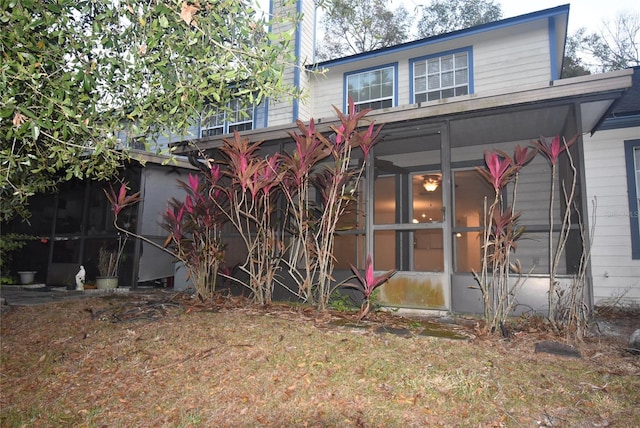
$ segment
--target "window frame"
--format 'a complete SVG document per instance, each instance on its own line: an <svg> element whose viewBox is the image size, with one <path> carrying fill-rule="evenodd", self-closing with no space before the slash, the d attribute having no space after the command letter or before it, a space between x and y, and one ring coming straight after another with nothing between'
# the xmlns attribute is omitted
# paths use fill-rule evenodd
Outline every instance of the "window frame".
<svg viewBox="0 0 640 428"><path fill-rule="evenodd" d="M396 62L357 70L345 73L343 77L343 91L344 95L343 110L346 112L348 108L349 90L349 79L356 76L386 69L390 69L392 72L391 83L392 81L392 95L388 97L374 99L370 99L366 101L354 101L357 110L359 105L368 104L377 101L391 100L392 105L390 107L396 107L398 104L398 63ZM390 108L388 107L381 107L384 108Z"/></svg>
<svg viewBox="0 0 640 428"><path fill-rule="evenodd" d="M205 120L201 117L199 133L200 138L204 138L232 133L234 129L241 128L239 131L255 129L256 105L252 104L242 109L250 112L250 116L246 118L242 118L240 114L240 109L231 107L237 107L238 103L244 100L232 100L227 104L225 109L221 112L219 107L214 105L206 106L215 112L207 118L206 122L211 123L213 119L222 117L222 123L217 122L214 126L203 126ZM208 130L220 129L221 133L215 133L203 135ZM250 128L244 128L248 123ZM234 106L231 104L237 104Z"/></svg>
<svg viewBox="0 0 640 428"><path fill-rule="evenodd" d="M415 80L416 76L415 71L416 64L423 62L427 63L429 59L446 57L444 56L466 53L467 57L467 94L464 95L469 95L474 93L473 76L473 50L471 46L463 48L445 51L419 57L409 59L409 80L410 102L412 104L416 103ZM425 91L419 93L428 95L429 90L427 81L427 86ZM464 85L454 86L456 85L444 89L454 89L462 87ZM426 100L420 102L431 102L437 100ZM442 86L437 90L442 91ZM440 100L449 97L441 97ZM426 77L428 78L428 67ZM453 71L455 72L455 67Z"/></svg>
<svg viewBox="0 0 640 428"><path fill-rule="evenodd" d="M632 260L640 260L640 223L639 214L640 180L638 177L638 171L640 171L640 164L636 165L635 159L636 153L640 153L640 139L624 140L624 147L626 168L627 188L629 212Z"/></svg>

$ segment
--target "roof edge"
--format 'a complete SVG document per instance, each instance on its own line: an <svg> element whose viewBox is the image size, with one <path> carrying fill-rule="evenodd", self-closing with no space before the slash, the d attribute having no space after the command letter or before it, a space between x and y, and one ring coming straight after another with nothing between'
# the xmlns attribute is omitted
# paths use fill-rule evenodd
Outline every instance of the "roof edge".
<svg viewBox="0 0 640 428"><path fill-rule="evenodd" d="M510 26L561 15L566 14L568 19L570 4L566 4L499 20L447 33L411 41L396 45L375 50L329 60L312 64L306 66L307 70L321 69L371 57L417 47L424 45L453 39Z"/></svg>

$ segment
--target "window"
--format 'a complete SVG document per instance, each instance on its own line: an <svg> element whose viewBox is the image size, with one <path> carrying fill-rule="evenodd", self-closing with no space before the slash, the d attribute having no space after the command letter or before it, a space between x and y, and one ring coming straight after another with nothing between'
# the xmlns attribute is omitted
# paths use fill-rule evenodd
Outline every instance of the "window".
<svg viewBox="0 0 640 428"><path fill-rule="evenodd" d="M412 65L411 70L413 76L412 80L413 88L413 102L417 103L470 94L470 50L452 52L442 55L426 57L410 61Z"/></svg>
<svg viewBox="0 0 640 428"><path fill-rule="evenodd" d="M347 96L352 99L358 111L368 108L374 109L381 109L395 106L395 66L385 66L385 67L367 71L354 73L346 76Z"/></svg>
<svg viewBox="0 0 640 428"><path fill-rule="evenodd" d="M206 112L205 117L201 122L201 137L220 135L231 133L237 131L249 130L253 129L254 110L254 106L250 104L246 104L240 100L232 100L228 105L226 109L220 109L216 107L210 107L210 110Z"/></svg>
<svg viewBox="0 0 640 428"><path fill-rule="evenodd" d="M625 142L625 153L628 191L630 224L632 247L632 259L640 259L640 140L630 140Z"/></svg>

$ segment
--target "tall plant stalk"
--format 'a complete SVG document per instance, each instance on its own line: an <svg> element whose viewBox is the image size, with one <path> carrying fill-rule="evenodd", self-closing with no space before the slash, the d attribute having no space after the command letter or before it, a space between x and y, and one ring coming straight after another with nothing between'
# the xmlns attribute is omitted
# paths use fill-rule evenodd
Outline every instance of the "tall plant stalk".
<svg viewBox="0 0 640 428"><path fill-rule="evenodd" d="M334 107L341 123L340 127L334 129L335 137L330 140L327 146L334 163L320 174L316 176L315 187L320 193L323 203L319 226L312 243L318 262L316 267L317 271L317 305L320 310L325 310L334 287L333 271L335 266L334 247L336 228L349 203L355 200L354 194L363 175L370 150L378 141L378 136L383 126L374 127L374 122L370 122L366 129L359 129L360 122L371 109L357 111L353 101L349 99L348 114L344 114ZM358 146L362 152L362 161L359 167L352 168L351 163L352 149Z"/></svg>
<svg viewBox="0 0 640 428"><path fill-rule="evenodd" d="M590 312L589 306L585 302L586 297L585 295L587 267L591 256L591 246L588 240L586 227L579 214L579 210L576 209L582 246L582 250L578 266L576 273L572 276L571 283L567 290L563 290L558 293L558 297L555 303L556 324L564 331L567 340L574 340L581 341L584 337L587 331ZM593 203L592 220L590 232L590 236L594 236L596 221L597 201L594 197Z"/></svg>
<svg viewBox="0 0 640 428"><path fill-rule="evenodd" d="M568 148L577 141L577 134L568 141L563 137L557 136L549 138L543 137L533 143L547 158L551 165L551 189L549 209L549 234L548 238L549 248L549 277L548 300L548 319L553 329L557 332L558 327L555 310L559 284L557 278L557 274L571 227L571 215L577 182L577 172ZM563 182L562 188L566 204L566 208L563 214L559 233L558 242L554 244L553 238L555 230L554 220L555 194L557 175L557 164L560 154L566 151L572 174L571 184L568 194Z"/></svg>
<svg viewBox="0 0 640 428"><path fill-rule="evenodd" d="M333 255L336 228L349 203L355 199L352 189L357 189L364 172L368 155L371 149L377 142L381 126L375 127L372 121L366 129L360 129L360 122L370 110L357 111L350 98L348 114L344 114L334 107L342 125L332 128L335 133L330 139L325 137L315 129L313 121L306 127L299 122L298 126L303 133L292 136L296 142L296 151L284 161L288 171L284 183L283 190L289 203L289 209L293 222L292 229L298 234L294 239L293 251L289 261L289 268L294 271L293 277L298 279L302 297L313 302L322 310L326 308L332 291L335 288L333 274L335 259ZM352 150L357 147L362 150L363 159L359 167L351 167ZM321 197L319 206L313 205L310 200L310 183ZM302 276L295 272L301 262L305 272ZM328 157L329 161L323 164L319 163Z"/></svg>
<svg viewBox="0 0 640 428"><path fill-rule="evenodd" d="M320 309L325 309L331 293L335 260L333 255L336 227L347 206L354 198L352 189L357 189L364 172L368 156L382 128L371 122L363 129L359 123L370 110L357 111L353 101L349 99L349 113L344 114L334 107L340 121L340 127L333 127L334 136L329 139L316 130L312 119L308 127L298 122L302 135L291 134L296 143L296 151L290 155L276 155L262 159L257 154L261 142L253 143L235 132L233 139L225 139L221 148L223 169L214 161L201 154L200 166L208 180L208 191L200 188L200 181L193 175L183 187L189 193L184 203L174 201L165 215L165 223L170 234L164 246L172 242L176 247L175 256L184 262L198 283L215 280L224 255L221 237L222 217L232 225L240 235L247 252L246 259L238 268L249 277L248 282L226 275L224 276L249 287L257 303L264 304L271 302L274 287L283 261L287 264L292 277L298 282L298 295L305 300L315 302ZM126 189L121 189L120 195L112 194L110 199L116 213L125 205L137 202L138 195L126 196ZM353 148L362 150L362 162L355 169L351 165ZM280 194L285 194L283 215L276 216L277 201ZM312 185L321 201L315 205L311 202ZM201 297L206 298L211 290L202 285ZM204 218L195 215L198 206L204 209ZM213 235L197 235L201 229ZM192 234L185 240L188 225ZM288 245L286 233L293 234ZM301 263L304 269L304 274L297 269ZM191 223L184 223L184 218L192 218ZM226 179L220 180L221 170ZM188 254L180 251L189 248ZM319 163L329 157L329 162Z"/></svg>
<svg viewBox="0 0 640 428"><path fill-rule="evenodd" d="M322 311L326 308L332 291L333 273L335 262L333 254L336 227L346 208L347 204L353 200L353 196L347 190L348 186L356 188L364 168L364 163L357 171L353 171L349 165L351 157L351 146L345 143L345 149L335 153L335 159L334 168L321 177L328 178L320 182L328 184L320 224L315 236L315 242L318 261L317 270L317 284L318 306ZM351 183L352 179L355 184Z"/></svg>
<svg viewBox="0 0 640 428"><path fill-rule="evenodd" d="M516 302L515 296L517 291L525 282L531 271L523 277L518 260L512 262L511 256L517 247L517 241L522 235L525 229L517 225L520 213L515 211L515 206L519 173L520 169L535 156L535 152L517 146L513 158L501 151L485 152L486 168L478 168L479 173L493 186L495 193L490 205L485 197L483 208L483 226L481 267L480 272L473 271L474 278L478 284L483 298L485 323L488 331L494 333L503 327L506 319L512 311ZM504 207L503 192L508 183L513 183L512 206ZM512 272L516 274L516 278L512 281Z"/></svg>
<svg viewBox="0 0 640 428"><path fill-rule="evenodd" d="M311 199L312 175L317 164L322 160L329 156L328 142L323 135L317 132L312 118L307 127L299 119L297 123L300 133L289 134L295 142L295 148L292 154L284 154L283 161L285 173L281 189L287 202L288 226L292 235L291 242L286 263L290 275L297 284L297 290L291 290L305 302L316 303L314 289L316 282L316 274L318 263L314 242L315 232L318 228L318 221L317 206Z"/></svg>
<svg viewBox="0 0 640 428"><path fill-rule="evenodd" d="M246 259L239 267L249 278L247 283L240 282L250 289L256 302L260 304L267 304L271 302L277 272L280 268L280 260L284 253L282 236L283 228L277 228L271 214L275 211L274 192L279 186L283 176L280 167L281 157L277 155L263 159L259 158L256 153L261 142L254 143L234 132L234 139L225 139L221 150L228 162L228 168L225 173L232 184L224 189L230 202L227 217L239 233L247 251Z"/></svg>

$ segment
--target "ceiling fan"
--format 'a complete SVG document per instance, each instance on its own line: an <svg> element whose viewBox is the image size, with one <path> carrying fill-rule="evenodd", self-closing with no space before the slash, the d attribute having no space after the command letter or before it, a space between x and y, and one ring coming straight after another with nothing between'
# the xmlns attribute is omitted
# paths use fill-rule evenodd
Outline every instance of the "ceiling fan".
<svg viewBox="0 0 640 428"><path fill-rule="evenodd" d="M431 193L436 191L440 185L442 180L442 175L438 173L434 174L427 174L422 176L423 181L422 186L425 191Z"/></svg>

